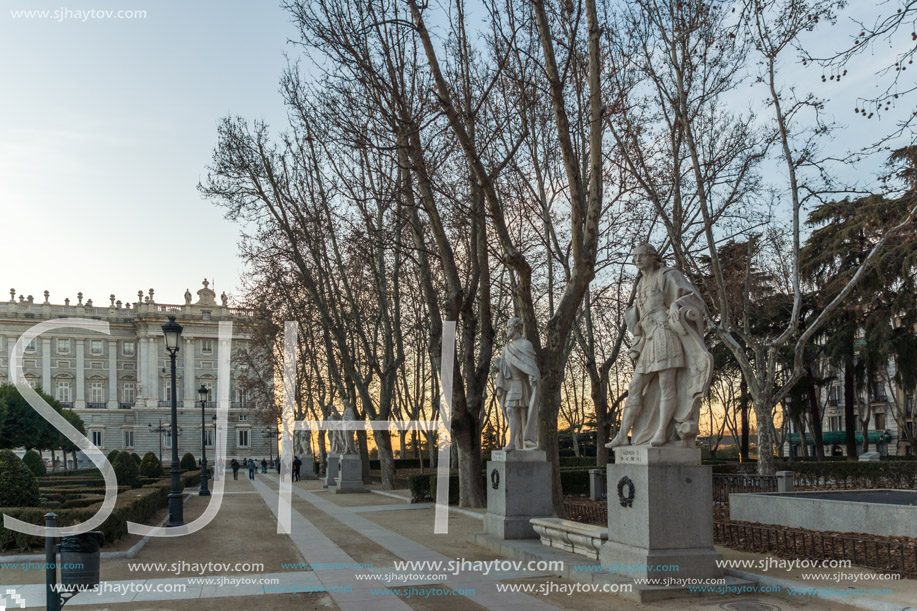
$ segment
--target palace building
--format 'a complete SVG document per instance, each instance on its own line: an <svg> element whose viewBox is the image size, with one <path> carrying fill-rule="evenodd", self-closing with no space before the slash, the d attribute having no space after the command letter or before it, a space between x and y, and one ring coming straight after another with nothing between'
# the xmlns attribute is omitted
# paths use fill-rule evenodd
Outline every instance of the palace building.
<svg viewBox="0 0 917 611"><path fill-rule="evenodd" d="M40 322L70 318L94 319L109 322L110 335L67 327L43 333L24 348L23 372L30 385L56 398L64 407L71 408L83 419L87 437L106 453L115 450L161 453L167 464L171 456L171 390L170 357L164 346L162 326L172 315L183 328L176 366L179 437L179 455L189 452L201 459L201 403L197 391L202 385L210 391L205 402L205 439L209 461L213 459L218 363L221 348L217 335L220 321L232 321L230 407L226 449L228 458L267 457L276 452L262 423L255 421L256 406L246 399L244 387L245 366L235 356L245 349L251 335L252 311L229 306L225 293L218 299L205 278L195 301L188 290L181 305L157 304L152 288L145 296L141 290L135 303L123 303L111 295L109 305L94 304L79 292L76 305L65 299L63 305L51 304L47 290L41 303L10 290L10 301L0 303L0 384L12 383L9 366L12 349L23 333ZM87 458L80 452L78 467L90 466Z"/></svg>

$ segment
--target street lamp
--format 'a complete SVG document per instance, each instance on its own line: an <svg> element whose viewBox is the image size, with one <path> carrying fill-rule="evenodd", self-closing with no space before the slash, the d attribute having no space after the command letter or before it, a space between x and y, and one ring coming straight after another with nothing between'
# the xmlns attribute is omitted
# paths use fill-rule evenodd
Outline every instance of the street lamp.
<svg viewBox="0 0 917 611"><path fill-rule="evenodd" d="M176 322L174 316L168 316L168 322L163 325L162 329L165 339L165 347L170 357L171 381L171 412L172 458L170 476L169 511L169 527L179 526L183 525L183 513L182 494L178 453L177 395L176 376L176 357L179 350L180 337L182 332L182 326Z"/></svg>
<svg viewBox="0 0 917 611"><path fill-rule="evenodd" d="M270 429L263 429L261 432L263 437L271 440L269 444L269 448L271 463L273 463L273 448L280 434L276 427ZM279 459L279 453L278 456Z"/></svg>
<svg viewBox="0 0 917 611"><path fill-rule="evenodd" d="M162 426L162 419L160 418L158 427L154 429L150 423L148 423L148 431L151 433L156 432L159 437L159 457L160 465L162 462L162 433L170 430Z"/></svg>
<svg viewBox="0 0 917 611"><path fill-rule="evenodd" d="M208 477L206 453L206 444L205 413L206 401L209 390L203 384L198 390L201 406L201 484L199 496L210 496L210 492L207 485Z"/></svg>

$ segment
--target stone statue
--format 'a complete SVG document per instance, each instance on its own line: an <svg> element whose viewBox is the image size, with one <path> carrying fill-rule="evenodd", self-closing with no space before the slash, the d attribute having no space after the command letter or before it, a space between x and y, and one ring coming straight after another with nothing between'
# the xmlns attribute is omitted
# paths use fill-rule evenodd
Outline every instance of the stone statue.
<svg viewBox="0 0 917 611"><path fill-rule="evenodd" d="M665 266L656 249L645 243L637 246L634 253L634 261L640 272L637 283L636 304L625 313L625 322L636 340L628 354L634 362L634 375L629 387L620 430L616 436L606 447L612 448L628 444L628 432L634 445L668 446L693 448L698 431L700 403L708 390L712 374L713 357L703 343L705 319L703 302L697 290L680 271Z"/></svg>
<svg viewBox="0 0 917 611"><path fill-rule="evenodd" d="M223 307L227 307L228 305L228 297L226 293L222 291L221 296L221 302Z"/></svg>
<svg viewBox="0 0 917 611"><path fill-rule="evenodd" d="M522 321L515 317L508 320L506 324L506 334L507 342L500 356L496 360L491 372L497 373L496 386L496 394L510 427L510 440L504 450L508 452L515 449L526 450L538 450L538 406L541 381L532 344L522 336Z"/></svg>
<svg viewBox="0 0 917 611"><path fill-rule="evenodd" d="M330 454L339 454L343 453L344 441L343 430L329 429L330 437ZM341 417L336 408L332 405L328 405L329 412L325 419L330 422L340 421Z"/></svg>
<svg viewBox="0 0 917 611"><path fill-rule="evenodd" d="M191 305L192 301L192 295L189 289L186 289L185 294L184 292L185 305Z"/></svg>
<svg viewBox="0 0 917 611"><path fill-rule="evenodd" d="M342 454L358 454L354 438L355 431L351 430L342 430L343 446ZM343 413L342 420L348 422L356 422L357 418L353 406L345 400L345 409Z"/></svg>
<svg viewBox="0 0 917 611"><path fill-rule="evenodd" d="M311 432L308 428L304 430L295 430L293 437L294 454L298 456L312 455L311 444Z"/></svg>

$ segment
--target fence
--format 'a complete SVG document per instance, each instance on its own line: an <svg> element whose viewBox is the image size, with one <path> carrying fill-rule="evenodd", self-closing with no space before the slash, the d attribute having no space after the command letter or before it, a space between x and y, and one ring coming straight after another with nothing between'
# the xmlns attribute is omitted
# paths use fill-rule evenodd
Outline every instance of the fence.
<svg viewBox="0 0 917 611"><path fill-rule="evenodd" d="M713 504L728 505L730 493L748 493L777 492L777 476L737 474L713 474Z"/></svg>
<svg viewBox="0 0 917 611"><path fill-rule="evenodd" d="M792 530L759 525L725 522L714 522L714 542L738 550L759 553L773 553L780 556L824 560L848 560L855 566L896 573L909 578L917 578L917 545L876 539L858 538L813 531Z"/></svg>
<svg viewBox="0 0 917 611"><path fill-rule="evenodd" d="M608 522L607 511L607 505L604 503L590 503L565 500L564 505L565 511L568 519L573 521L596 525L607 526Z"/></svg>

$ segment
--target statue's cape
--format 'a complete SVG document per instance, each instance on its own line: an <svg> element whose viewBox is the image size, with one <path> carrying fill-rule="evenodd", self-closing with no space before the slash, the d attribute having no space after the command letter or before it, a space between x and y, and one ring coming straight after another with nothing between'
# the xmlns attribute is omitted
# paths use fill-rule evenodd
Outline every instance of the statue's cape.
<svg viewBox="0 0 917 611"><path fill-rule="evenodd" d="M502 353L502 358L501 365L506 366L510 365L524 372L527 376L534 377L536 381L540 379L534 348L529 340L519 337L506 344Z"/></svg>

